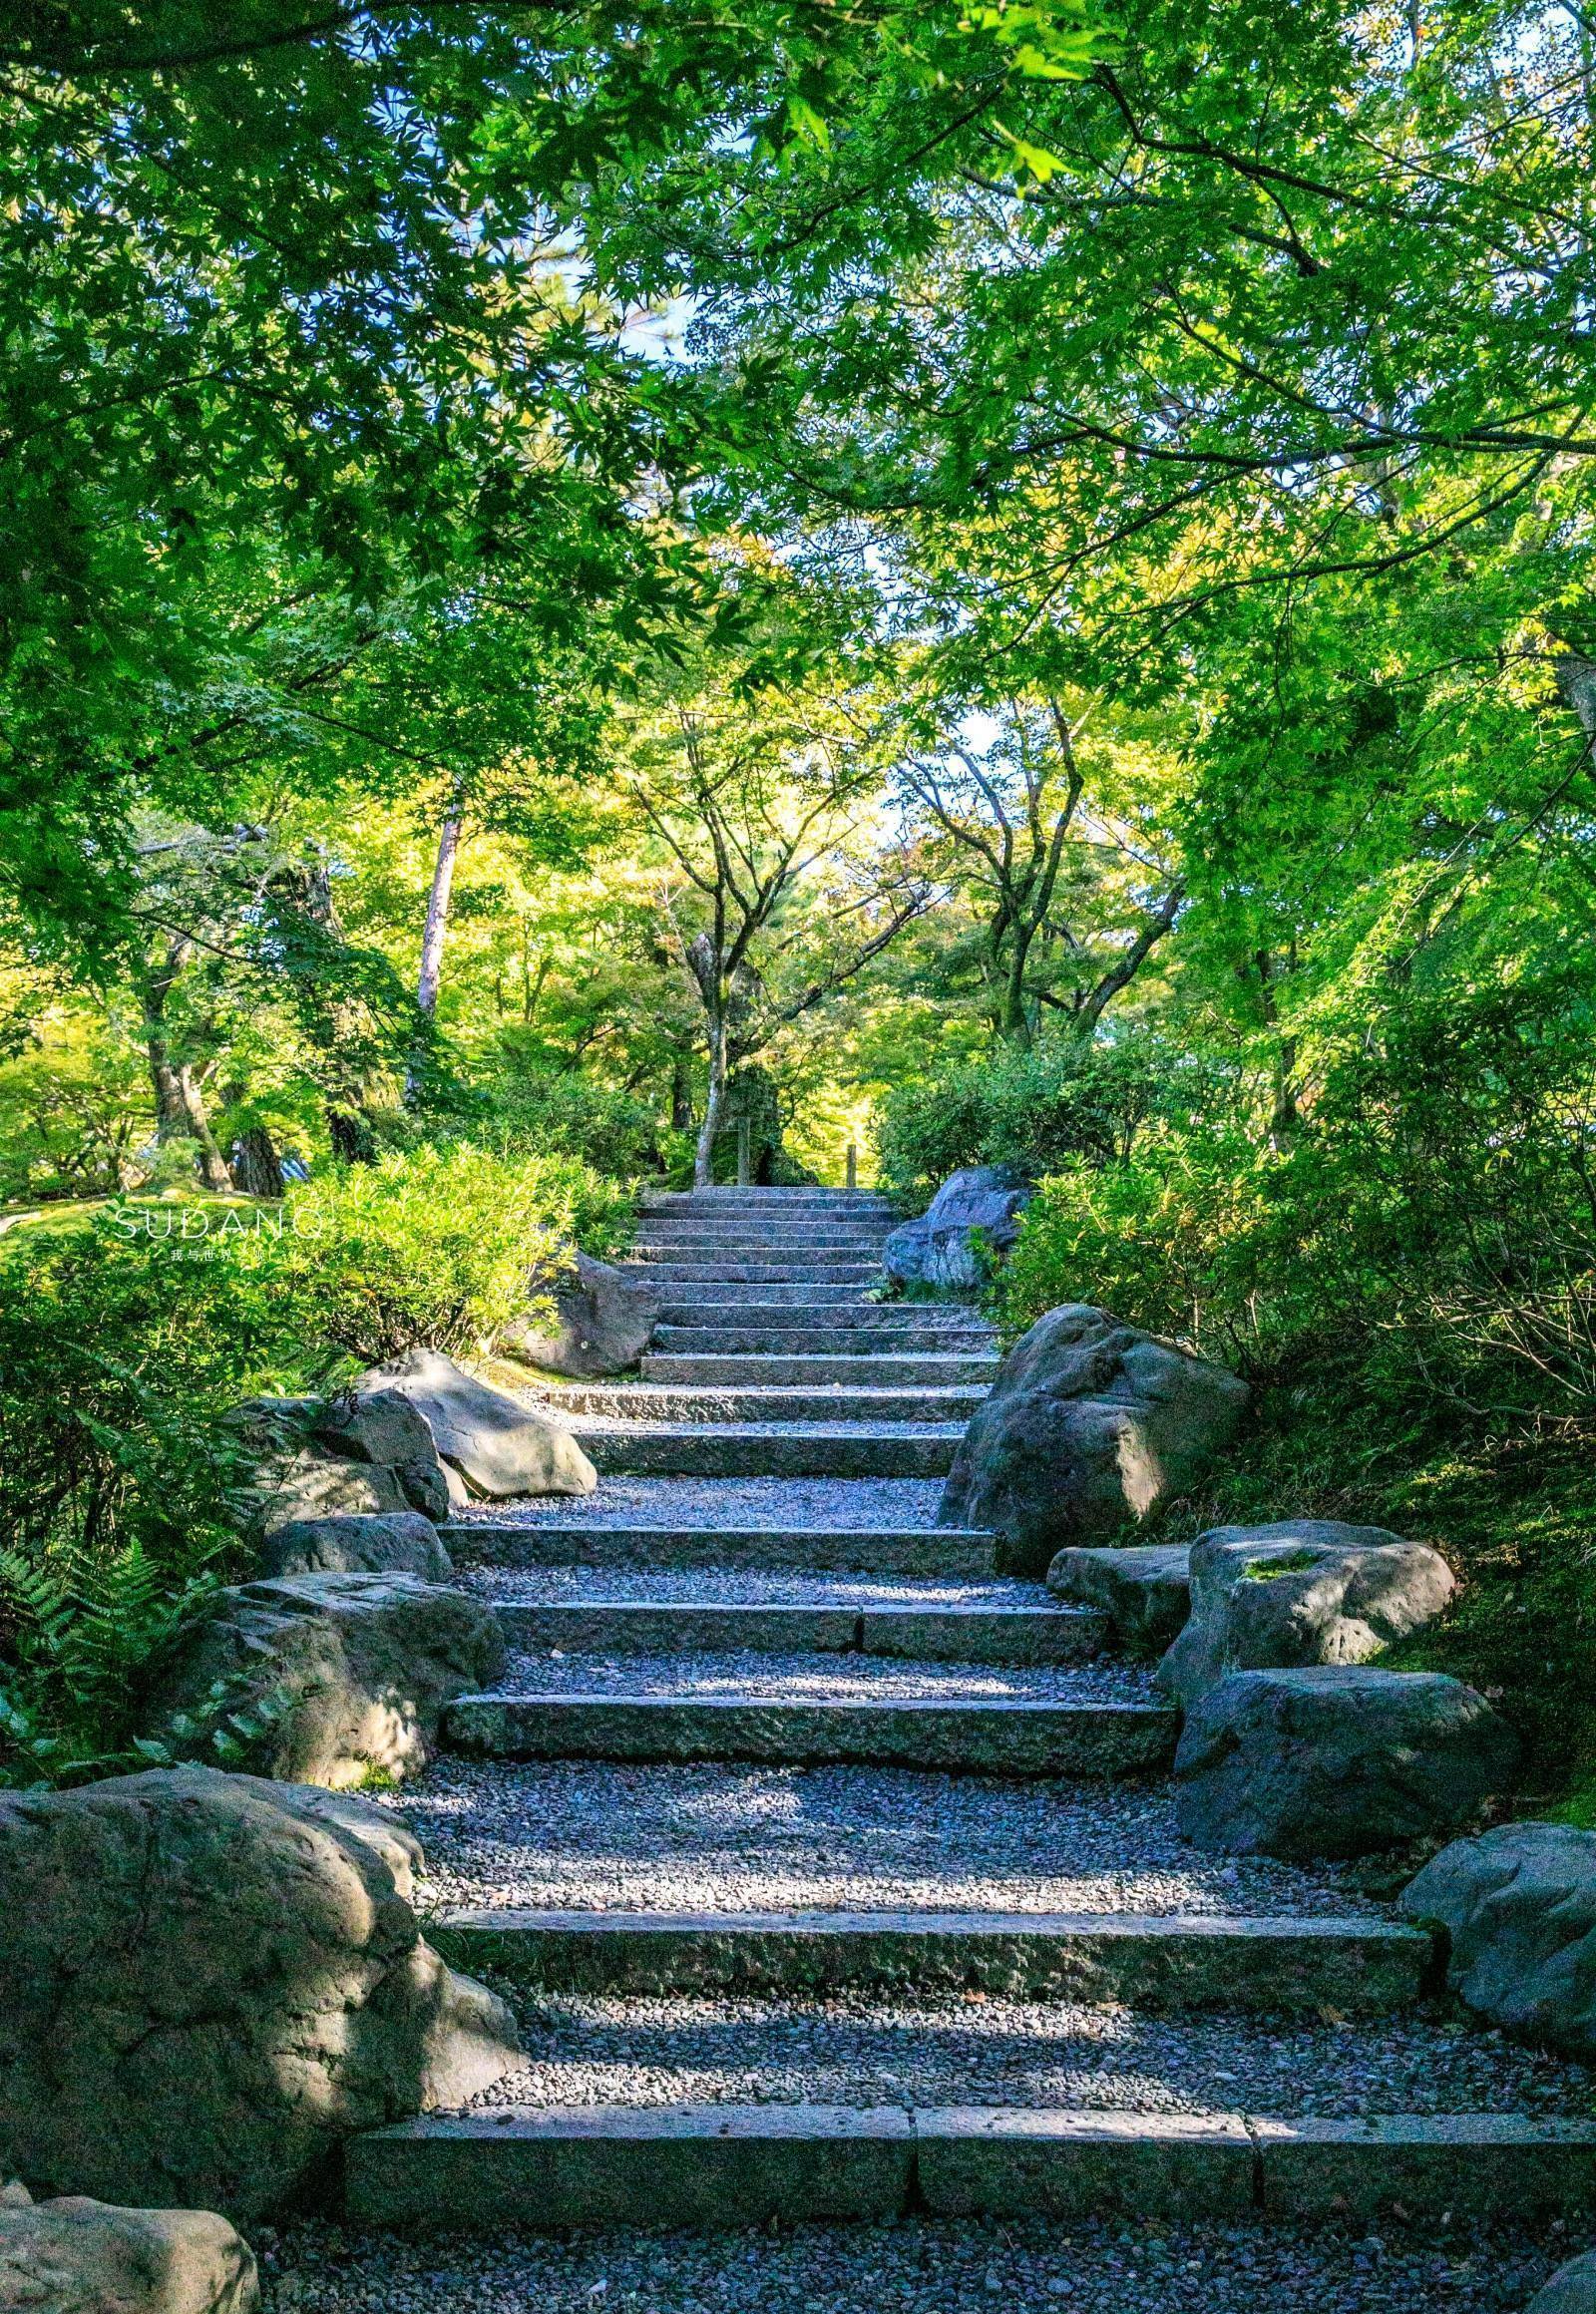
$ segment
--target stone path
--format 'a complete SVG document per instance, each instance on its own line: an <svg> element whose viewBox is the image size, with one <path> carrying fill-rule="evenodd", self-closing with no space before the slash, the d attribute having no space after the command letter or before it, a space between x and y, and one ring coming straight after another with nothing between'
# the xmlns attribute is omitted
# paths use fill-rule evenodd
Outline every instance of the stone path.
<svg viewBox="0 0 1596 2314"><path fill-rule="evenodd" d="M990 1331L968 1313L869 1302L890 1217L883 1200L823 1192L719 1191L647 1202L636 1252L671 1294L638 1383L554 1391L604 1477L591 1500L501 1507L450 1533L463 1580L496 1604L514 1652L502 1692L459 1701L445 1724L451 1755L398 1805L426 1845L439 1943L513 1996L527 2027L527 2067L476 2109L376 2133L350 2148L345 2206L354 2221L476 2229L862 2222L928 2221L1169 2229L1393 2223L1429 2229L1581 2219L1596 2205L1596 2127L1585 2074L1465 2029L1428 1999L1429 1943L1354 1893L1341 1871L1199 1855L1174 1837L1166 1775L1176 1725L1139 1670L1110 1659L1099 1619L993 1573L991 1538L934 1526L940 1475L997 1362ZM1236 2307L1344 2304L1348 2265L1304 2254L1304 2295L1247 2296L1248 2254L1218 2296ZM687 2304L640 2250L621 2253L644 2304ZM1034 2287L1067 2304L1101 2300L1050 2267ZM932 2312L964 2301L895 2287L893 2302ZM1369 2295L1368 2306L1471 2303L1441 2295Z"/></svg>

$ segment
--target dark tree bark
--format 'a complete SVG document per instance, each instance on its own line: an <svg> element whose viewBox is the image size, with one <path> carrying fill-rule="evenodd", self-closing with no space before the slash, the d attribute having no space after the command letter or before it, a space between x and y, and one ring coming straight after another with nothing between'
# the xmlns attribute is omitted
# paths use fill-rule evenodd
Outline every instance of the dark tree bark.
<svg viewBox="0 0 1596 2314"><path fill-rule="evenodd" d="M248 1129L239 1139L233 1172L237 1187L248 1195L260 1198L279 1198L282 1193L282 1179L278 1156L270 1134L263 1126L257 1125Z"/></svg>

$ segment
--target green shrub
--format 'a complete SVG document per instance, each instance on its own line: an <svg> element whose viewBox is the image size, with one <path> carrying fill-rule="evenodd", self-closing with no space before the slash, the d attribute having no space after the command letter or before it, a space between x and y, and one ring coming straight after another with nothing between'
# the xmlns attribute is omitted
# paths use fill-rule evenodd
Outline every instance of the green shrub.
<svg viewBox="0 0 1596 2314"><path fill-rule="evenodd" d="M1553 1792L1596 1760L1596 1531L1588 1501L1589 1438L1596 1404L1596 1043L1582 991L1545 980L1431 997L1404 992L1400 1010L1324 1048L1310 1112L1280 1154L1223 1118L1155 1123L1124 1164L1069 1163L1042 1183L994 1301L1007 1340L1062 1301L1091 1300L1128 1321L1180 1336L1247 1373L1256 1394L1251 1428L1197 1496L1173 1510L1169 1533L1306 1514L1374 1523L1434 1543L1464 1578L1445 1624L1395 1653L1394 1664L1447 1670L1497 1698L1526 1740L1529 1795Z"/></svg>
<svg viewBox="0 0 1596 2314"><path fill-rule="evenodd" d="M1258 1372L1277 1372L1311 1354L1357 1359L1366 1386L1383 1402L1401 1404L1417 1387L1503 1420L1596 1411L1596 1052L1583 1003L1545 987L1479 991L1468 1001L1410 999L1376 1038L1365 1032L1328 1048L1312 1113L1283 1154L1269 1150L1234 1122L1201 1117L1154 1127L1124 1165L1060 1167L1031 1206L999 1289L1001 1317L1011 1335L1061 1300L1092 1299L1139 1323L1182 1335Z"/></svg>
<svg viewBox="0 0 1596 2314"><path fill-rule="evenodd" d="M527 1277L578 1244L598 1256L614 1249L630 1219L630 1194L578 1159L517 1156L490 1148L461 1144L390 1153L373 1165L344 1168L292 1189L284 1200L283 1233L265 1258L320 1340L365 1363L382 1362L418 1342L455 1353L485 1349L500 1330L527 1307Z"/></svg>
<svg viewBox="0 0 1596 2314"><path fill-rule="evenodd" d="M951 1173L972 1165L1008 1165L1033 1180L1079 1159L1096 1166L1127 1160L1150 1120L1190 1106L1209 1089L1213 1072L1143 1031L1129 1031L1111 1040L1093 1041L1058 1034L1029 1049L997 1049L978 1061L961 1063L928 1079L909 1080L895 1088L877 1109L876 1130L882 1185L907 1204L924 1205Z"/></svg>
<svg viewBox="0 0 1596 2314"><path fill-rule="evenodd" d="M515 1030L502 1031L490 1054L479 1088L486 1114L474 1128L475 1137L531 1156L577 1158L607 1179L629 1182L658 1169L658 1123L649 1105L625 1090L603 1086L576 1070L557 1071L525 1053Z"/></svg>

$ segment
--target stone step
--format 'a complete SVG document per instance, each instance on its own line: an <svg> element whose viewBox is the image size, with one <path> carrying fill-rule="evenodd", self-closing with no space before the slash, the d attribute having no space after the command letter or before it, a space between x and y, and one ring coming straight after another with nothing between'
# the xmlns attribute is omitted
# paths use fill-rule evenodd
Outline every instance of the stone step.
<svg viewBox="0 0 1596 2314"><path fill-rule="evenodd" d="M859 1289L881 1283L883 1274L878 1265L821 1257L799 1261L672 1258L635 1258L617 1266L640 1283L663 1281L746 1285L769 1284L824 1286L844 1285Z"/></svg>
<svg viewBox="0 0 1596 2314"><path fill-rule="evenodd" d="M809 1246L830 1252L849 1252L853 1246L876 1253L892 1233L883 1229L835 1229L825 1222L791 1222L781 1229L710 1229L697 1222L652 1222L636 1233L636 1246L653 1245L661 1250L699 1244L707 1253L741 1249L757 1252L767 1245L774 1252L805 1252Z"/></svg>
<svg viewBox="0 0 1596 2314"><path fill-rule="evenodd" d="M752 1308L755 1312L824 1310L836 1307L870 1310L881 1306L866 1302L866 1282L761 1281L745 1285L720 1279L697 1281L671 1280L660 1282L660 1290L670 1296L666 1309L686 1310L690 1324L701 1309L709 1308L720 1314ZM801 1317L789 1323L807 1323ZM650 1271L648 1283L655 1283Z"/></svg>
<svg viewBox="0 0 1596 2314"><path fill-rule="evenodd" d="M898 1217L893 1200L877 1192L856 1190L741 1188L722 1186L709 1189L680 1192L654 1191L639 1197L637 1209L642 1214L723 1213L765 1215L802 1214L815 1210L853 1215Z"/></svg>
<svg viewBox="0 0 1596 2314"><path fill-rule="evenodd" d="M639 1364L643 1380L687 1386L860 1386L872 1388L948 1388L961 1384L990 1383L999 1369L996 1352L984 1354L867 1354L836 1356L776 1355L682 1355L671 1353L646 1353Z"/></svg>
<svg viewBox="0 0 1596 2314"><path fill-rule="evenodd" d="M1400 2223L1559 2213L1585 2219L1596 2194L1596 2122L1511 2115L1378 2116L1352 2121L1013 2108L720 2106L485 2108L458 2115L431 2115L349 2139L344 2149L343 2215L350 2223L429 2231L614 2225L708 2229L851 2219L886 2222L914 2211L934 2217L1102 2218L1373 2222L1396 2213Z"/></svg>
<svg viewBox="0 0 1596 2314"><path fill-rule="evenodd" d="M665 1694L505 1693L461 1696L446 1708L441 1729L446 1747L476 1758L541 1759L579 1758L654 1762L753 1760L800 1764L866 1762L872 1765L1004 1776L1108 1776L1139 1773L1166 1765L1173 1752L1178 1715L1157 1705L1087 1702L895 1699L797 1701L754 1694L683 1698Z"/></svg>
<svg viewBox="0 0 1596 2314"><path fill-rule="evenodd" d="M730 1310L721 1324L710 1305L679 1321L674 1307L656 1326L649 1347L659 1352L727 1354L859 1354L865 1346L860 1336L869 1336L868 1348L896 1354L932 1353L941 1350L964 1355L990 1350L994 1338L990 1333L925 1325L880 1323L875 1312L862 1313L847 1309L815 1313L818 1324L795 1325L795 1312L776 1310L764 1321L749 1310ZM853 1323L861 1314L868 1320L864 1327Z"/></svg>
<svg viewBox="0 0 1596 2314"><path fill-rule="evenodd" d="M948 1474L964 1426L935 1423L905 1424L897 1428L820 1422L783 1428L751 1424L664 1424L633 1427L619 1423L573 1426L581 1446L601 1476L672 1475L718 1478L756 1477L933 1478Z"/></svg>
<svg viewBox="0 0 1596 2314"><path fill-rule="evenodd" d="M1310 1917L892 1911L679 1914L485 1908L451 1913L435 1938L454 1965L548 1992L637 1996L664 1993L806 1996L855 1987L920 2000L974 1989L1011 2000L1057 1999L1083 2005L1118 2004L1139 2009L1380 2014L1411 2006L1429 1986L1434 1958L1430 1937L1414 1929L1371 1920Z"/></svg>
<svg viewBox="0 0 1596 2314"><path fill-rule="evenodd" d="M884 1530L861 1528L787 1529L536 1523L523 1525L460 1521L445 1524L439 1531L456 1563L532 1567L585 1566L675 1569L711 1567L902 1575L937 1580L987 1580L993 1576L994 1537L987 1531L950 1528Z"/></svg>
<svg viewBox="0 0 1596 2314"><path fill-rule="evenodd" d="M966 1423L989 1394L985 1385L903 1388L864 1386L801 1387L757 1385L746 1387L678 1386L649 1380L638 1383L551 1385L539 1395L554 1410L631 1421L726 1424L749 1423Z"/></svg>
<svg viewBox="0 0 1596 2314"><path fill-rule="evenodd" d="M554 1603L494 1602L494 1612L509 1646L521 1652L605 1655L691 1653L851 1653L954 1663L1040 1666L1080 1662L1103 1652L1109 1637L1108 1619L1090 1610L1023 1606L898 1604L860 1609L843 1604L593 1601Z"/></svg>
<svg viewBox="0 0 1596 2314"><path fill-rule="evenodd" d="M910 1331L938 1338L974 1335L987 1347L996 1347L997 1329L977 1312L958 1307L874 1303L861 1300L841 1308L835 1315L828 1309L819 1309L812 1318L802 1306L765 1302L755 1287L742 1294L729 1290L723 1302L695 1304L700 1313L698 1323L712 1323L716 1313L722 1310L739 1325L764 1326L806 1331L816 1324L829 1328L876 1334ZM851 1348L860 1350L874 1346L856 1342Z"/></svg>

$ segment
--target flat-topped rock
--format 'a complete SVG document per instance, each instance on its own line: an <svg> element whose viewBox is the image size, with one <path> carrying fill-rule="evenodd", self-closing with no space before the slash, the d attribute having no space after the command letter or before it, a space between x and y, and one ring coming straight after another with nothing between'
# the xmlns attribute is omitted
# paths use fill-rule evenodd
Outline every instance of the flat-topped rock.
<svg viewBox="0 0 1596 2314"><path fill-rule="evenodd" d="M1060 1599L1099 1610L1107 1619L1118 1642L1133 1653L1147 1655L1161 1651L1184 1625L1190 1609L1189 1552L1187 1546L1130 1546L1115 1548L1067 1548L1054 1556L1047 1571L1047 1588Z"/></svg>

